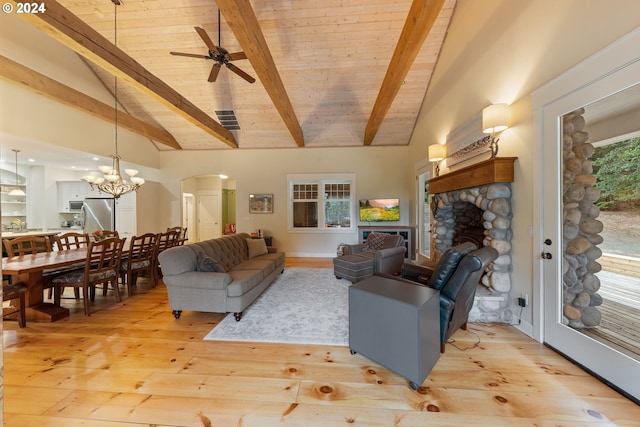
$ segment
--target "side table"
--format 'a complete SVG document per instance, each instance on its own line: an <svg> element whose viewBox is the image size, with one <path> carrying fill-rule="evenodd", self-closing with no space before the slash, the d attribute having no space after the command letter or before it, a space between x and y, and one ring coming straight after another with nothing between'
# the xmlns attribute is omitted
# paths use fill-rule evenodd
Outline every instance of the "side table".
<svg viewBox="0 0 640 427"><path fill-rule="evenodd" d="M430 288L384 276L375 275L349 286L349 344L352 354L359 353L409 380L411 387L415 390L422 384L440 357L439 291Z"/></svg>

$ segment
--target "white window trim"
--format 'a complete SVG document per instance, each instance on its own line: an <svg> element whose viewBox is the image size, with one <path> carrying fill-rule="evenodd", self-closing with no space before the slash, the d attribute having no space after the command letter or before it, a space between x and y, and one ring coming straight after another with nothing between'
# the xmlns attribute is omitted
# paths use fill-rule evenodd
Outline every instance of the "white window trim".
<svg viewBox="0 0 640 427"><path fill-rule="evenodd" d="M352 173L340 173L334 174L330 173L328 174L287 174L287 211L288 215L287 222L287 228L290 233L320 233L324 234L337 233L352 233L357 229L358 215L357 217L356 181L356 174ZM324 212L324 207L321 205L319 209L318 228L297 228L293 227L293 211L292 190L293 184L306 183L317 183L319 186L319 193L322 194L325 183L332 183L335 182L349 182L351 189L350 193L351 215L350 227L330 228L323 227L325 223ZM322 199L318 202L322 203Z"/></svg>

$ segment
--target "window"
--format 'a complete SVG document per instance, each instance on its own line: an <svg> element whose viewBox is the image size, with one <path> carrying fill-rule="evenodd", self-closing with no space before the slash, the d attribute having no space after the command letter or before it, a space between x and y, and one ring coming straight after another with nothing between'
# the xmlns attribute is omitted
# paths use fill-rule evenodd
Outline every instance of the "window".
<svg viewBox="0 0 640 427"><path fill-rule="evenodd" d="M288 175L289 186L290 208L289 228L295 230L352 230L352 226L355 222L354 218L355 174L329 174L327 175Z"/></svg>

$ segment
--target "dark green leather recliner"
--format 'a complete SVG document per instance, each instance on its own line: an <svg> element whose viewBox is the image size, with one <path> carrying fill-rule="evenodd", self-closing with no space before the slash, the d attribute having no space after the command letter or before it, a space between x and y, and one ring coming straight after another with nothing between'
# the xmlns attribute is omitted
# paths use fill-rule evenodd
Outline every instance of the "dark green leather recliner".
<svg viewBox="0 0 640 427"><path fill-rule="evenodd" d="M483 247L478 250L475 244L468 242L450 248L445 251L433 268L407 263L403 265L401 273L403 278L431 287L440 291L440 326L441 352L444 353L446 342L458 328L466 329L469 313L473 305L476 289L487 266L499 256L498 251L491 247Z"/></svg>

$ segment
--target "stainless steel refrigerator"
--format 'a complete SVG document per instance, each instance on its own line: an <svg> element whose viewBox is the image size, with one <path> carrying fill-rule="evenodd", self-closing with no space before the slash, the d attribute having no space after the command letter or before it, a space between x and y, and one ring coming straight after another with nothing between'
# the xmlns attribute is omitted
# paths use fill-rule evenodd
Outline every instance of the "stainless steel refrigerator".
<svg viewBox="0 0 640 427"><path fill-rule="evenodd" d="M111 198L86 198L84 200L81 212L83 224L83 231L90 235L97 230L115 230L115 199Z"/></svg>

